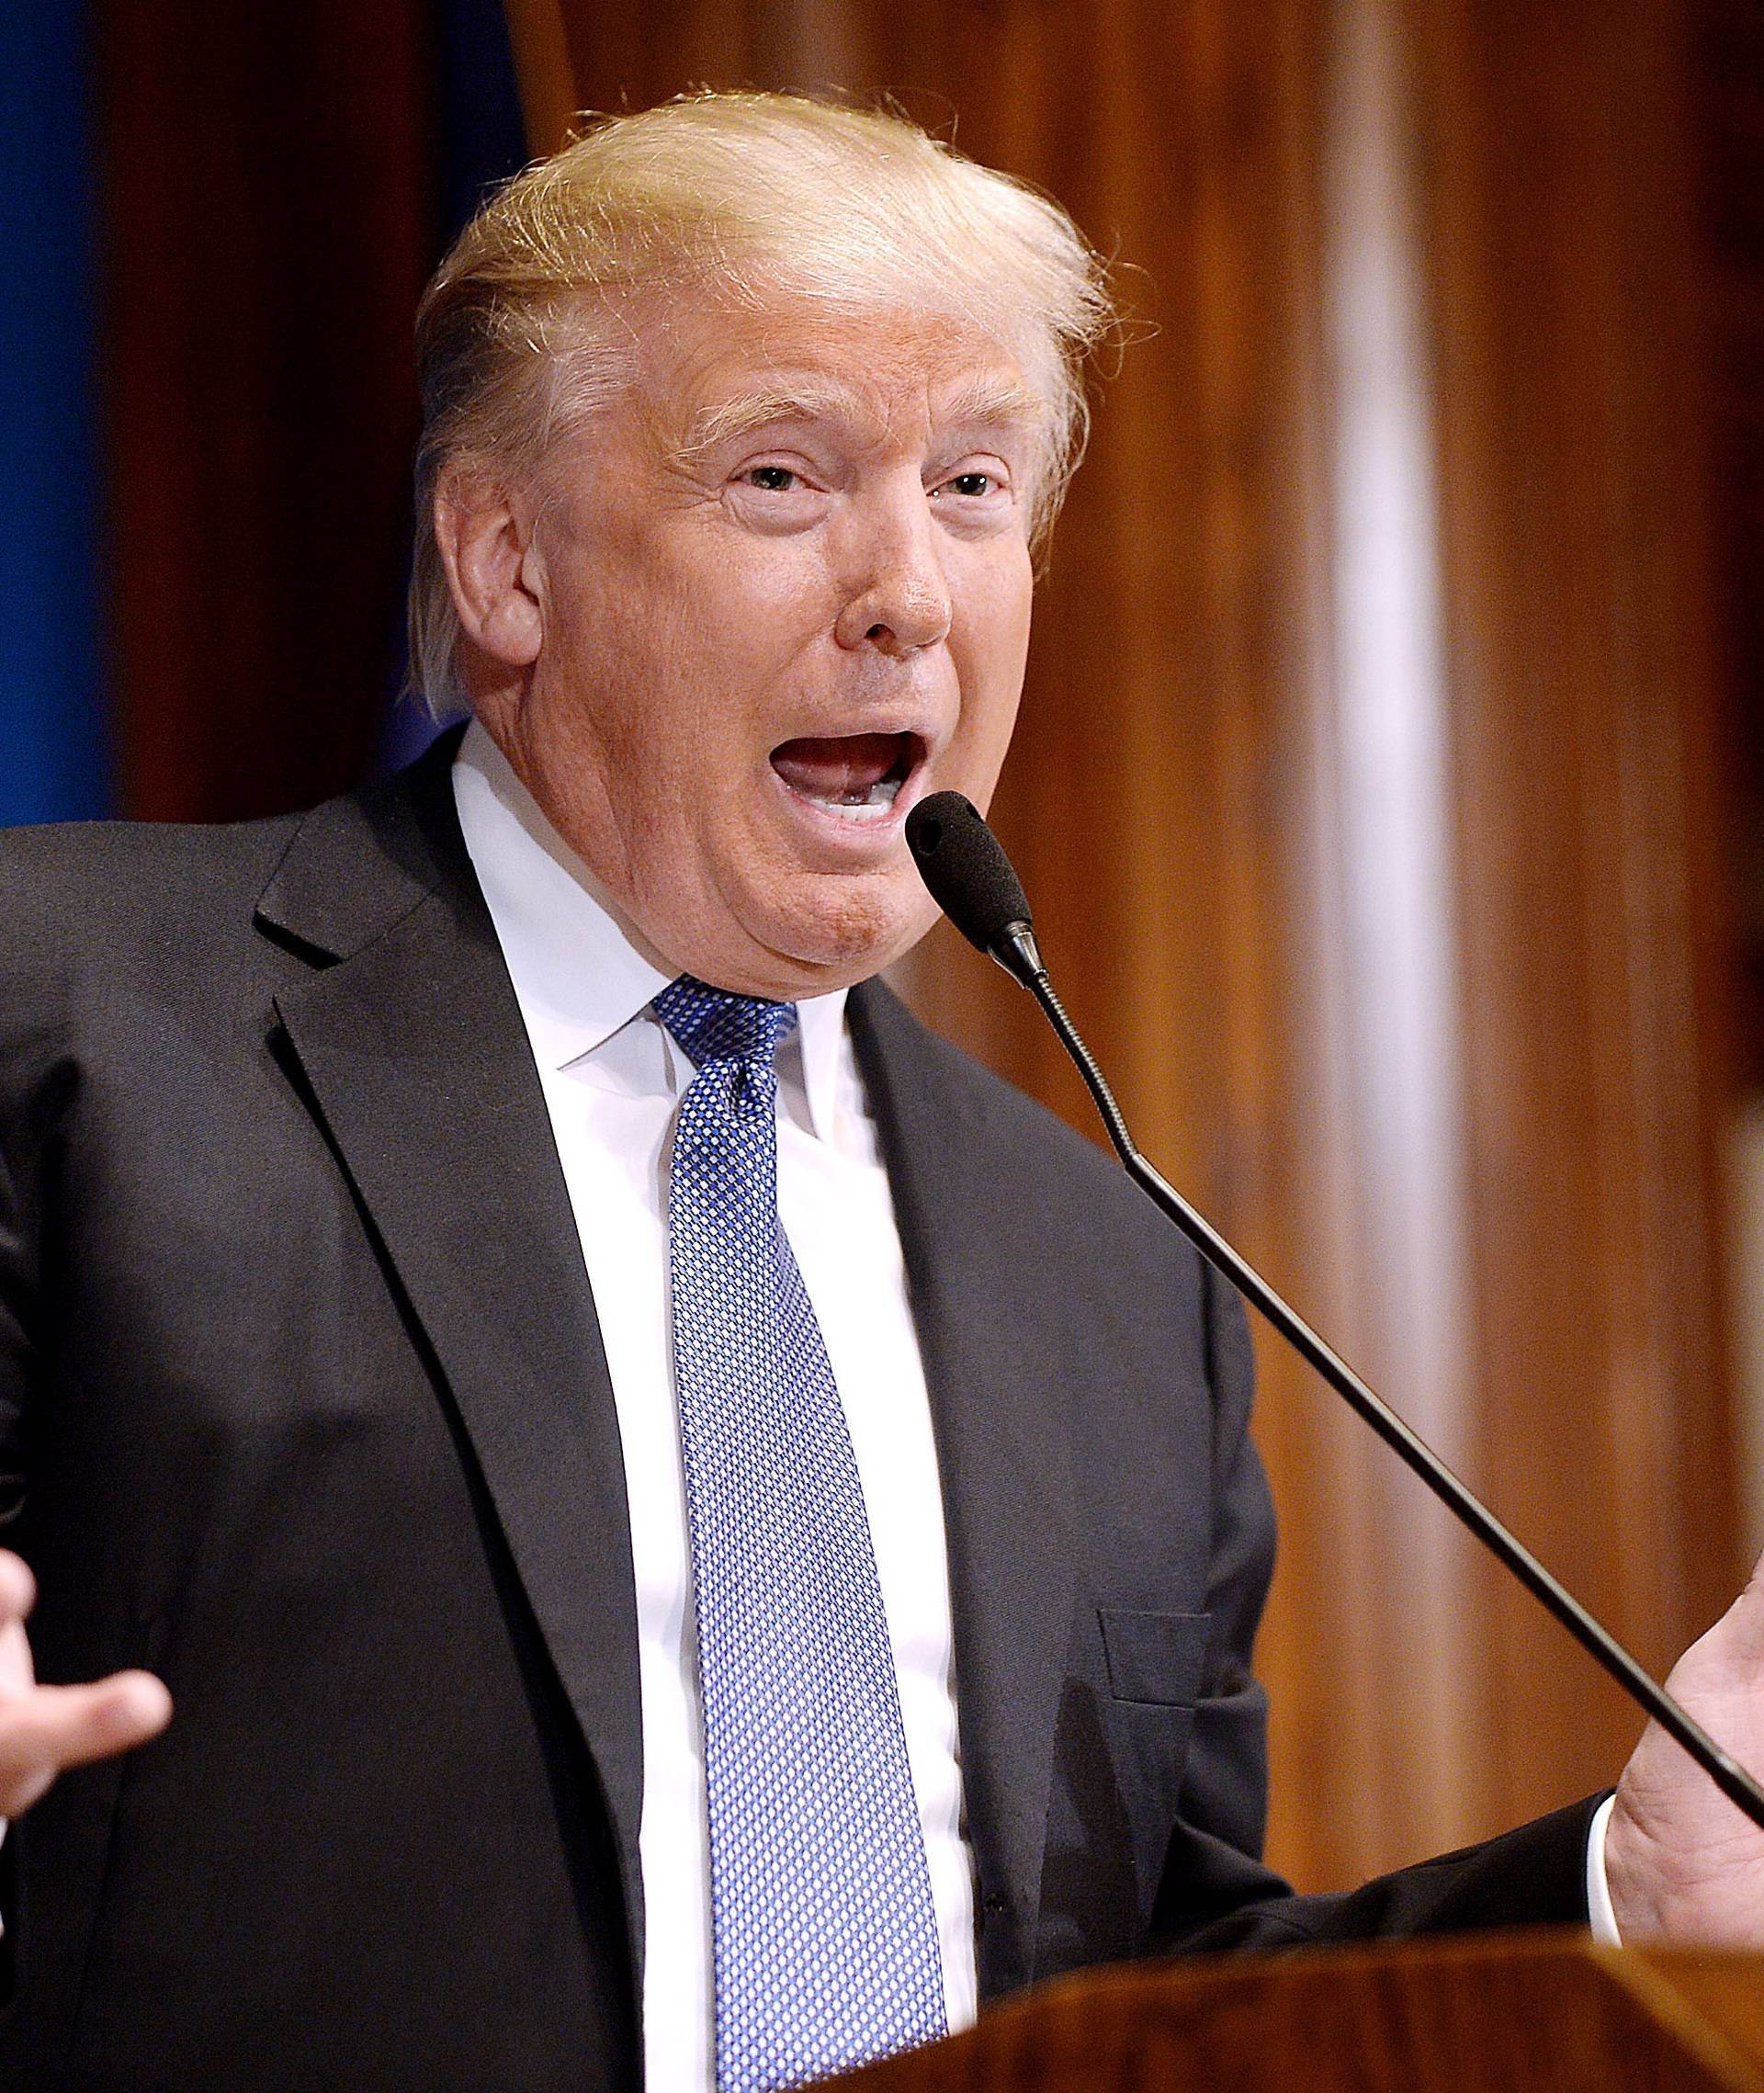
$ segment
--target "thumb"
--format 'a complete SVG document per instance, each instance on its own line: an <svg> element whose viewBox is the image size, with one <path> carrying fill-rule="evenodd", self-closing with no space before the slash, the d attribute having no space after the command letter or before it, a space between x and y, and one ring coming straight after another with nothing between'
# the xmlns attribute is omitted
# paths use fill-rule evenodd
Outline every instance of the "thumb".
<svg viewBox="0 0 1764 2093"><path fill-rule="evenodd" d="M1764 1562L1759 1562L1743 1590L1720 1618L1681 1655L1667 1679L1667 1689L1702 1721L1722 1705L1751 1704L1764 1682Z"/></svg>
<svg viewBox="0 0 1764 2093"><path fill-rule="evenodd" d="M1709 1639L1718 1638L1729 1655L1744 1663L1764 1666L1764 1557L1759 1557L1745 1588L1709 1634Z"/></svg>

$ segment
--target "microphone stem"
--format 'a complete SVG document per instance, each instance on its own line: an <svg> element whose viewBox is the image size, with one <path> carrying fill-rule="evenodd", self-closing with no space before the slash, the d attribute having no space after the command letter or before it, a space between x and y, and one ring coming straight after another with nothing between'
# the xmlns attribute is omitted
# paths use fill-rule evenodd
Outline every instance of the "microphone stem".
<svg viewBox="0 0 1764 2093"><path fill-rule="evenodd" d="M994 957L1035 997L1077 1068L1102 1115L1108 1136L1129 1175L1204 1257L1272 1325L1656 1722L1672 1737L1732 1803L1756 1825L1764 1829L1764 1790L1645 1669L1309 1325L1158 1171L1137 1148L1106 1079L1067 1013L1037 954L1025 965L1034 942L1007 934L1010 956L994 948Z"/></svg>

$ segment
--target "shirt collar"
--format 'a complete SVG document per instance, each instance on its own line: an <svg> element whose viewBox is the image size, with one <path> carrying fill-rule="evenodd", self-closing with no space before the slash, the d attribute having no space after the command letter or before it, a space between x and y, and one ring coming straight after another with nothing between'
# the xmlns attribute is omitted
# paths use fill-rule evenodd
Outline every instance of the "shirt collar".
<svg viewBox="0 0 1764 2093"><path fill-rule="evenodd" d="M595 1050L640 1013L673 977L647 948L613 898L556 832L489 733L474 719L463 739L453 765L454 794L466 845L491 914L537 1058L545 1067L559 1070ZM810 1122L818 1137L831 1140L842 1052L846 990L800 1001L797 1025L802 1079ZM780 1078L788 1080L787 1060L781 1056Z"/></svg>

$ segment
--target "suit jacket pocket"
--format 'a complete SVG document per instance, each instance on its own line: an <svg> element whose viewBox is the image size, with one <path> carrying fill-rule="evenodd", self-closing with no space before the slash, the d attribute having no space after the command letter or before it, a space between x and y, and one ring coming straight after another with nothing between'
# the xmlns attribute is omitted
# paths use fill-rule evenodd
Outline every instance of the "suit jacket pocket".
<svg viewBox="0 0 1764 2093"><path fill-rule="evenodd" d="M1108 1669L1111 1693L1116 1701L1192 1709L1198 1697L1205 1673L1211 1638L1211 1615L1098 1609Z"/></svg>
<svg viewBox="0 0 1764 2093"><path fill-rule="evenodd" d="M1095 1609L1096 1628L1085 1635L1085 1676L1069 1680L1061 1705L1042 1882L1041 1918L1033 1969L1038 1978L1083 1963L1120 1960L1147 1951L1151 1916L1178 1816L1197 1700L1206 1686L1211 1616L1102 1607ZM1098 1635L1104 1664L1096 1665Z"/></svg>

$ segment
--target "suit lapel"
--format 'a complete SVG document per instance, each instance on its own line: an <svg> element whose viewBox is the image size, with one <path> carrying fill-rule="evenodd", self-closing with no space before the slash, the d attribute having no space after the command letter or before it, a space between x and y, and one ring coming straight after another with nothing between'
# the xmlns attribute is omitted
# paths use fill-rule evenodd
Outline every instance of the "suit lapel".
<svg viewBox="0 0 1764 2093"><path fill-rule="evenodd" d="M309 817L257 911L264 927L334 960L276 1002L310 1096L433 1352L506 1538L516 1572L599 1772L611 1821L639 1984L643 1931L638 1836L641 1799L641 1740L636 1617L623 1462L611 1386L570 1204L517 1005L453 814L449 740L402 781Z"/></svg>
<svg viewBox="0 0 1764 2093"><path fill-rule="evenodd" d="M1021 1176L1001 1182L988 1142L980 1086L950 1080L949 1049L931 1040L888 991L873 982L854 992L849 1004L855 1051L884 1144L932 1405L945 1505L965 1801L979 1875L979 1979L982 1997L993 1997L1033 1977L1054 1738L1074 1612L1074 1507L1068 1451L1037 1318L1026 1315L1012 1259L1012 1205L1034 1193Z"/></svg>

